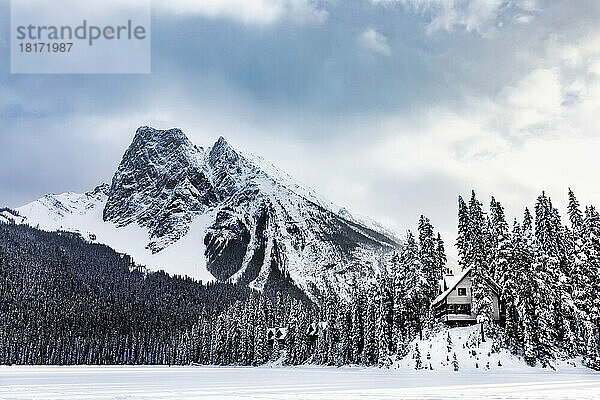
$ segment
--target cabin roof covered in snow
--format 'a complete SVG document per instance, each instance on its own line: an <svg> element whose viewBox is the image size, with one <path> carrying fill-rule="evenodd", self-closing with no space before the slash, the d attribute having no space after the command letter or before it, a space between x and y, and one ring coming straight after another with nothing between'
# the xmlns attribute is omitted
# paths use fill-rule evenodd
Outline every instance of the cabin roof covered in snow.
<svg viewBox="0 0 600 400"><path fill-rule="evenodd" d="M454 280L448 283L448 289L436 297L432 303L432 305L437 304L445 299L456 287L471 271L471 267L469 267L456 276ZM491 289L497 294L499 294L499 287L492 279L486 278L487 282Z"/></svg>

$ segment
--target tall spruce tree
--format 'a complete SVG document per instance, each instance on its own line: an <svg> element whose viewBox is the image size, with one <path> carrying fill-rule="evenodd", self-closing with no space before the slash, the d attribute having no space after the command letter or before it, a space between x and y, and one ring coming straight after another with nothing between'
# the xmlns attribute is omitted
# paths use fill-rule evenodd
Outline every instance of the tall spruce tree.
<svg viewBox="0 0 600 400"><path fill-rule="evenodd" d="M374 365L377 357L377 345L376 332L377 334L376 319L377 308L376 301L376 289L370 284L367 290L366 305L364 308L363 318L364 324L364 330L363 332L364 336L363 341L364 343L362 355L362 363L365 365Z"/></svg>
<svg viewBox="0 0 600 400"><path fill-rule="evenodd" d="M419 252L419 248L414 236L409 230L402 251L402 255L401 260L405 274L405 298L403 302L407 311L407 323L406 327L409 331L409 335L413 336L415 332L419 332L419 336L422 340L423 334L423 329L425 322L429 317L430 311L429 306L431 301L428 297L429 285L428 277L425 273Z"/></svg>
<svg viewBox="0 0 600 400"><path fill-rule="evenodd" d="M485 325L493 321L493 305L490 287L488 281L488 268L487 263L489 259L489 235L486 229L486 219L481 204L477 199L473 190L469 204L468 245L465 263L471 270L470 274L472 286L472 310L477 315L477 319L481 326L481 331L482 341L485 341L484 329Z"/></svg>
<svg viewBox="0 0 600 400"><path fill-rule="evenodd" d="M377 362L379 366L389 366L391 362L392 340L393 308L393 299L392 286L386 271L384 269L378 281L378 307L379 307L377 315L377 339L378 345Z"/></svg>
<svg viewBox="0 0 600 400"><path fill-rule="evenodd" d="M438 231L436 241L437 268L438 273L440 278L447 273L447 267L446 269L447 261L447 257L445 251L445 247L444 242L440 233Z"/></svg>
<svg viewBox="0 0 600 400"><path fill-rule="evenodd" d="M337 349L337 345L339 341L339 334L336 323L338 316L339 301L335 295L331 294L328 297L326 305L326 313L327 331L326 338L328 346L327 348L326 363L328 365L334 365L336 361Z"/></svg>
<svg viewBox="0 0 600 400"><path fill-rule="evenodd" d="M405 308L406 310L406 286L405 282L406 276L405 262L403 261L404 255L394 252L390 261L392 273L393 287L393 311L392 334L392 346L395 352L400 353L404 352L404 346L406 337L405 333L406 315Z"/></svg>
<svg viewBox="0 0 600 400"><path fill-rule="evenodd" d="M419 239L419 255L424 276L426 280L425 295L425 300L430 302L437 294L438 283L442 276L442 272L437 249L437 241L434 233L434 229L429 219L421 214L418 225ZM428 308L429 304L426 305Z"/></svg>
<svg viewBox="0 0 600 400"><path fill-rule="evenodd" d="M364 303L362 294L354 284L352 295L351 304L351 331L350 335L351 339L351 362L357 364L361 363L361 356L364 345L363 315Z"/></svg>
<svg viewBox="0 0 600 400"><path fill-rule="evenodd" d="M492 197L490 208L490 225L491 249L492 257L490 261L491 266L490 271L490 277L500 284L501 288L503 285L503 278L510 267L509 261L511 254L511 242L509 228L505 218L504 210L501 204Z"/></svg>
<svg viewBox="0 0 600 400"><path fill-rule="evenodd" d="M559 288L558 284L561 277L560 258L560 229L557 225L556 216L550 200L543 192L538 198L535 208L535 233L534 250L535 258L532 267L532 298L537 319L536 345L536 357L544 366L548 366L553 358L553 348L557 334L557 321L559 317L557 309L560 299Z"/></svg>
<svg viewBox="0 0 600 400"><path fill-rule="evenodd" d="M600 289L598 283L600 280L600 215L593 206L587 206L585 213L584 225L582 232L584 245L585 263L583 267L583 275L587 277L586 280L589 290L582 300L587 304L585 319L588 321L586 329L586 338L585 351L588 365L596 369L600 369L600 360L598 359L600 340L595 332L600 332Z"/></svg>
<svg viewBox="0 0 600 400"><path fill-rule="evenodd" d="M515 262L518 262L521 267L521 272L520 283L517 287L518 292L517 307L522 331L521 336L522 343L525 361L531 365L536 365L538 343L536 334L537 328L536 305L533 295L536 276L534 268L535 252L535 241L533 231L533 223L531 214L527 207L524 214L522 234L522 242L517 243L521 248L515 248Z"/></svg>
<svg viewBox="0 0 600 400"><path fill-rule="evenodd" d="M588 262L586 248L584 219L579 204L573 191L569 187L568 194L568 215L571 225L571 229L568 233L568 242L569 248L568 253L570 269L569 270L570 274L569 279L570 285L569 289L572 300L572 326L564 330L568 333L571 333L566 347L569 352L574 355L585 347L584 339L585 335L585 325L589 315L589 294L593 289L594 284L591 280L587 271L588 267ZM571 322L567 320L566 323Z"/></svg>
<svg viewBox="0 0 600 400"><path fill-rule="evenodd" d="M515 350L522 346L523 340L521 329L521 316L519 310L519 305L521 293L521 282L527 270L527 250L521 227L517 220L514 220L512 234L510 240L510 251L508 257L508 265L500 280L501 290L501 301L505 307L505 324L506 342Z"/></svg>
<svg viewBox="0 0 600 400"><path fill-rule="evenodd" d="M459 265L463 271L470 266L466 265L469 263L469 248L470 244L469 233L469 210L461 195L458 198L458 233L456 245L459 257Z"/></svg>
<svg viewBox="0 0 600 400"><path fill-rule="evenodd" d="M577 234L579 232L583 229L583 225L584 221L583 214L580 208L580 204L577 200L575 195L573 191L569 187L568 192L568 214L571 225L573 232Z"/></svg>

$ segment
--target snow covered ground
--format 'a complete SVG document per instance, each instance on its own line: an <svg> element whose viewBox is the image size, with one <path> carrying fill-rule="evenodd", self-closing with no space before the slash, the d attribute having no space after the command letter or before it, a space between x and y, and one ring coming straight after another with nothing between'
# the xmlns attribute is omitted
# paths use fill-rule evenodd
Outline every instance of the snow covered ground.
<svg viewBox="0 0 600 400"><path fill-rule="evenodd" d="M459 399L600 399L600 373L581 366L581 360L557 361L553 363L554 369L527 366L522 359L503 349L492 350L492 337L480 344L478 326L442 330L422 341L416 340L411 345L412 349L406 357L393 363L389 369L350 367L341 368L304 366L298 367L177 367L155 366L0 366L0 400L19 399L199 399L328 399ZM415 370L417 353L420 355L422 370ZM457 359L458 371L454 371L454 353Z"/></svg>
<svg viewBox="0 0 600 400"><path fill-rule="evenodd" d="M410 399L515 399L519 398L542 399L600 399L600 374L592 371L579 368L569 371L552 372L533 368L521 371L489 372L426 370L418 371L369 368L300 367L296 368L204 367L162 367L140 366L89 367L22 367L0 367L0 399L200 399L238 399L242 398L259 399L382 399L403 398Z"/></svg>
<svg viewBox="0 0 600 400"><path fill-rule="evenodd" d="M482 370L486 370L492 373L510 371L517 372L531 369L521 356L512 354L509 350L496 343L496 339L488 334L485 342L481 342L480 325L475 325L450 329L440 324L435 333L421 340L415 339L410 345L408 354L403 358L394 362L391 368L398 369L414 369L420 361L421 368L448 371L454 371L455 367L462 371L476 372ZM582 364L581 358L562 360L558 359L551 362L551 366L558 372L579 369L587 369ZM538 365L538 369L544 370Z"/></svg>

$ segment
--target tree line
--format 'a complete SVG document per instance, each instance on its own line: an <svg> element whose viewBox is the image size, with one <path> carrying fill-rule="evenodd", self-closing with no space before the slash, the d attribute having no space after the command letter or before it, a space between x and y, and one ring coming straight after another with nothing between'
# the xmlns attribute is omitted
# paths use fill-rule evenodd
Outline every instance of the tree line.
<svg viewBox="0 0 600 400"><path fill-rule="evenodd" d="M351 284L350 294L342 299L330 293L320 305L286 292L266 295L232 283L204 283L160 272L148 273L138 268L128 257L102 245L88 243L75 234L43 232L23 225L0 224L0 364L151 364L260 365L270 361L293 365L308 363L331 365L357 364L386 366L408 353L415 338L421 338L437 326L430 306L440 291L440 281L447 267L444 242L427 217L421 216L415 233L408 231L400 249L385 255L381 262L381 274ZM569 191L568 224L563 224L558 211L544 192L538 197L533 214L526 208L523 219L508 225L502 204L492 197L488 213L473 192L468 203L459 196L457 245L460 269L471 268L473 311L488 333L494 333L501 344L524 357L528 363L549 366L556 357L582 355L588 367L600 368L598 345L600 294L597 283L600 277L600 216L592 205L582 210L573 193ZM501 328L492 327L492 300L487 281L497 282L506 316ZM269 336L269 328L285 328L285 337L280 339Z"/></svg>
<svg viewBox="0 0 600 400"><path fill-rule="evenodd" d="M75 233L41 231L25 225L0 224L0 364L158 364L183 365L192 363L224 365L259 365L272 360L291 364L312 363L338 365L353 363L371 365L390 363L390 357L430 323L428 307L436 292L436 283L443 267L443 245L427 218L421 217L418 239L411 235L402 251L388 256L384 263L391 265L380 276L365 283L355 282L350 299L341 299L332 294L321 304L315 304L290 292L267 296L241 285L220 282L204 283L162 272L148 272L133 263L127 255L121 254L104 245L88 243ZM284 340L269 338L268 328L285 327L287 335Z"/></svg>

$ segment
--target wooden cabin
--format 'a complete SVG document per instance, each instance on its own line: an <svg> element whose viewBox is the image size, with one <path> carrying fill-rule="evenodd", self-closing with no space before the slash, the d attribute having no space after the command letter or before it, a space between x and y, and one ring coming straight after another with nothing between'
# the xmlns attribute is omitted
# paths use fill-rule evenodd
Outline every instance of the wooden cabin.
<svg viewBox="0 0 600 400"><path fill-rule="evenodd" d="M287 327L273 327L271 328L267 328L267 340L270 342L274 342L272 341L277 340L280 342L284 342L287 337L288 329Z"/></svg>
<svg viewBox="0 0 600 400"><path fill-rule="evenodd" d="M271 344L276 340L280 342L285 342L287 338L289 329L288 327L270 327L266 329L267 339ZM307 328L306 333L309 339L314 341L318 338L319 334L323 334L327 332L327 322L322 321L320 322L311 323Z"/></svg>
<svg viewBox="0 0 600 400"><path fill-rule="evenodd" d="M472 311L472 292L471 269L467 268L459 274L455 276L445 276L441 284L441 294L433 301L432 306L435 317L441 321L451 325L458 325L463 326L477 323L477 317ZM497 284L490 279L486 279L487 284L492 296L493 308L493 317L494 321L500 322L503 316L503 312L499 297L499 288Z"/></svg>

